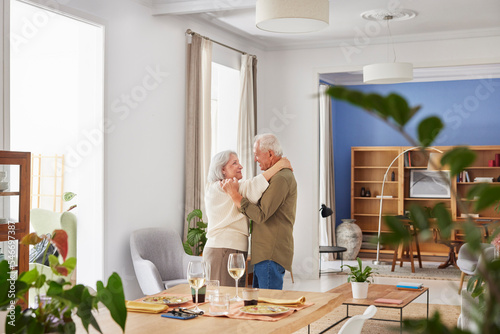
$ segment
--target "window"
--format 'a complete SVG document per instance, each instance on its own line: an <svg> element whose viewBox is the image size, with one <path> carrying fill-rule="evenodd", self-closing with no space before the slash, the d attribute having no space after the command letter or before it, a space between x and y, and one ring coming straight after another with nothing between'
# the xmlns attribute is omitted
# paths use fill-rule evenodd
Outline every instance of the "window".
<svg viewBox="0 0 500 334"><path fill-rule="evenodd" d="M240 74L238 70L213 62L212 65L212 100L211 104L212 148L211 146L212 155L224 150L231 150L236 151L237 145L237 139L238 125L240 84L239 79Z"/></svg>

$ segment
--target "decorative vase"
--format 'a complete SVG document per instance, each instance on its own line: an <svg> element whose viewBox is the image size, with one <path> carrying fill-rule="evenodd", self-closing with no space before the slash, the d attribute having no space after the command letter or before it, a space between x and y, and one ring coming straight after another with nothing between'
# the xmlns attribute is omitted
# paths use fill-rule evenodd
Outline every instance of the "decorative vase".
<svg viewBox="0 0 500 334"><path fill-rule="evenodd" d="M369 284L368 282L351 282L352 292L353 298L356 299L367 299L368 290Z"/></svg>
<svg viewBox="0 0 500 334"><path fill-rule="evenodd" d="M336 228L336 232L337 246L344 247L348 250L343 254L343 260L355 260L358 254L361 247L362 239L362 232L359 226L353 222L357 221L354 219L342 219L342 223Z"/></svg>

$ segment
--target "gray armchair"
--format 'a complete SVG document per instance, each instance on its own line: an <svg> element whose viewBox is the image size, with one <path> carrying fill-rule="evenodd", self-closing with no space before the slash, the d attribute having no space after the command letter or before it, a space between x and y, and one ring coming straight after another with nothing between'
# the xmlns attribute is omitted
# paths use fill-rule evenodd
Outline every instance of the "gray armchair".
<svg viewBox="0 0 500 334"><path fill-rule="evenodd" d="M472 251L466 242L460 249L458 254L457 265L461 271L461 277L459 285L458 293L461 293L465 275L475 275L477 271L477 267L481 260L481 255L477 253ZM482 243L481 247L485 255L486 261L491 261L494 256L494 245L486 243Z"/></svg>
<svg viewBox="0 0 500 334"><path fill-rule="evenodd" d="M187 278L187 266L189 261L201 258L198 256L192 256L185 253L181 240L178 234L174 231L162 228L148 228L135 231L131 234L130 239L131 254L136 276L142 291L146 295L152 295L179 284L188 283Z"/></svg>

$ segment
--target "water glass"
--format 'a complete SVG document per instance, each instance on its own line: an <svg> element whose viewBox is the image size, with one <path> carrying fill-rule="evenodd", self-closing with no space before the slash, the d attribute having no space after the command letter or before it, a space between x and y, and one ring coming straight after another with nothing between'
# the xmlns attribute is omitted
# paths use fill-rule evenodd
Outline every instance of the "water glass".
<svg viewBox="0 0 500 334"><path fill-rule="evenodd" d="M243 289L243 294L244 306L253 305L257 305L258 303L258 299L259 289L257 288L247 288Z"/></svg>
<svg viewBox="0 0 500 334"><path fill-rule="evenodd" d="M209 305L209 311L210 315L227 315L229 312L230 301L230 297L229 294L220 292L215 292L211 297L211 301Z"/></svg>
<svg viewBox="0 0 500 334"><path fill-rule="evenodd" d="M220 283L219 280L210 280L206 281L206 293L205 297L206 301L211 302L211 296L214 294L219 292L219 287Z"/></svg>

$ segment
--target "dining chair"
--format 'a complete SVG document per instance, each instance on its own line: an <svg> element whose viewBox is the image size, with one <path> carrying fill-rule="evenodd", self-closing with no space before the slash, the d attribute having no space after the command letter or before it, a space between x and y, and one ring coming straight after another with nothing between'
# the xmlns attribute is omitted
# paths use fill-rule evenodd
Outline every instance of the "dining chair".
<svg viewBox="0 0 500 334"><path fill-rule="evenodd" d="M132 232L130 239L130 247L133 264L137 279L142 291L146 295L152 295L179 284L188 283L187 278L187 266L190 260L200 259L200 256L192 256L185 253L179 234L173 230L162 228L146 228Z"/></svg>
<svg viewBox="0 0 500 334"><path fill-rule="evenodd" d="M365 320L372 318L376 314L377 310L376 306L370 305L363 314L353 316L344 324L338 333L341 334L357 334L361 333Z"/></svg>

